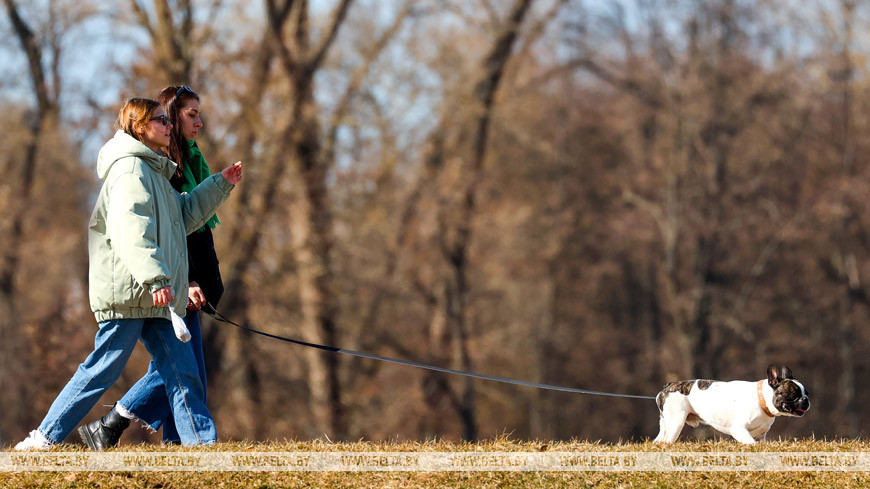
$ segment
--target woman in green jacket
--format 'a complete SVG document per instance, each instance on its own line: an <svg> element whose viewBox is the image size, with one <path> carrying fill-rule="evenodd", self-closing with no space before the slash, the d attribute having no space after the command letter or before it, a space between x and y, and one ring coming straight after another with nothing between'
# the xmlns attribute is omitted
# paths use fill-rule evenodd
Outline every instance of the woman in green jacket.
<svg viewBox="0 0 870 489"><path fill-rule="evenodd" d="M188 288L186 234L201 227L227 198L231 189L243 177L240 163L208 178L190 194L180 194L171 187L169 181L177 166L161 154L169 144L172 125L159 103L153 100L137 98L127 101L119 113L118 123L120 130L101 148L97 168L99 177L104 181L89 223L89 294L91 307L99 324L94 350L80 366L53 403L40 426L16 446L15 450L41 450L63 441L105 392L119 377L137 342L141 340L149 352L164 383L181 441L185 445L211 444L217 440L214 423L204 401L204 395L191 348L176 339L170 319L170 308L184 317L187 303L186 294L175 294Z"/></svg>

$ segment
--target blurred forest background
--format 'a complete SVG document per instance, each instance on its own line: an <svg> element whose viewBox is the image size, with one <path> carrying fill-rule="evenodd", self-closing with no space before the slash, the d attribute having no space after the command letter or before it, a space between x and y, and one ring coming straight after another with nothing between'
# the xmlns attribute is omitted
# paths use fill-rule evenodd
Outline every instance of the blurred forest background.
<svg viewBox="0 0 870 489"><path fill-rule="evenodd" d="M215 236L227 291L218 309L236 321L298 339L481 373L611 392L654 395L665 382L684 378L761 379L767 363L788 364L812 392L813 409L802 419L777 422L770 436L860 437L870 428L869 400L870 336L870 4L853 0L272 0L257 2L221 0L3 0L0 42L0 445L9 446L34 428L92 345L96 324L88 308L86 226L96 193L95 152L111 135L118 108L128 96L155 96L164 85L186 82L202 96L205 125L199 143L214 172L240 159L246 163L246 177L223 210ZM653 401L582 396L479 381L324 353L264 338L204 319L209 401L222 439L478 439L508 433L517 438L623 440L655 436L658 414ZM101 416L146 369L147 353L138 350L123 376L88 417ZM141 429L130 429L125 441L160 440Z"/></svg>

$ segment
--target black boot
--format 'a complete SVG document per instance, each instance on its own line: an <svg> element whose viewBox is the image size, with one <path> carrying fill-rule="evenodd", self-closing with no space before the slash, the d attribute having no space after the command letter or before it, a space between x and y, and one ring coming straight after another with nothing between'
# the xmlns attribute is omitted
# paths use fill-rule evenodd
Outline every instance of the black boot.
<svg viewBox="0 0 870 489"><path fill-rule="evenodd" d="M130 425L130 420L120 415L113 405L112 409L108 414L101 418L78 428L78 433L87 446L91 449L97 451L101 451L116 446L120 439L122 432Z"/></svg>

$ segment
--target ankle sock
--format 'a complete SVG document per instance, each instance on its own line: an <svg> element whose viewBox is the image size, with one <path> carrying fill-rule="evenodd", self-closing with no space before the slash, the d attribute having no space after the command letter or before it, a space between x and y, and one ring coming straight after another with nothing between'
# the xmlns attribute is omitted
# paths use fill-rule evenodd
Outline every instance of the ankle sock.
<svg viewBox="0 0 870 489"><path fill-rule="evenodd" d="M136 417L120 404L116 404L114 407L115 411L121 416L127 419L133 420L137 418Z"/></svg>

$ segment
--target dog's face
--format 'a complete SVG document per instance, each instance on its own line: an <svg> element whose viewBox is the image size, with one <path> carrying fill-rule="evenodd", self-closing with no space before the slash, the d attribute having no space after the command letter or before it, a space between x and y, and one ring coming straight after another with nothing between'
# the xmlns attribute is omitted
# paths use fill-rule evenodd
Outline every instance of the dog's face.
<svg viewBox="0 0 870 489"><path fill-rule="evenodd" d="M773 365L768 365L768 382L774 390L774 394L773 401L774 407L784 415L798 417L803 416L810 406L809 393L807 389L799 382L795 380L789 367L783 366L780 371Z"/></svg>

